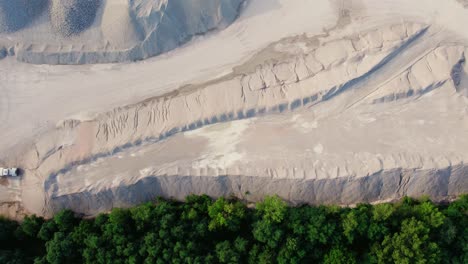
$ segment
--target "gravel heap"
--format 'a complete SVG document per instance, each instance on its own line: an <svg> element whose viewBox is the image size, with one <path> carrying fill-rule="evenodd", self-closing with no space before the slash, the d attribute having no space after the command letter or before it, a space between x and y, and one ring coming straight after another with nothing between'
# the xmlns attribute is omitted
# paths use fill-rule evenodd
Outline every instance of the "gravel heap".
<svg viewBox="0 0 468 264"><path fill-rule="evenodd" d="M102 0L52 0L50 10L50 14L52 27L56 33L65 36L69 36L78 34L90 27L94 22L98 10L101 4Z"/></svg>
<svg viewBox="0 0 468 264"><path fill-rule="evenodd" d="M27 44L15 50L15 56L20 61L39 64L84 64L117 62L141 60L172 50L189 41L192 37L216 29L221 29L232 23L238 17L241 5L246 0L0 0L0 32L10 32L19 31L27 25L31 25L31 30L16 34L14 42ZM30 23L40 13L44 14L43 19L36 23ZM62 49L63 45L69 45L70 43L77 44L72 47L73 50ZM31 34L34 30L33 26L38 26L40 34ZM57 43L57 35L62 40Z"/></svg>
<svg viewBox="0 0 468 264"><path fill-rule="evenodd" d="M0 33L5 32L12 32L16 31L25 27L29 24L36 18L45 10L48 5L48 0L0 0Z"/></svg>

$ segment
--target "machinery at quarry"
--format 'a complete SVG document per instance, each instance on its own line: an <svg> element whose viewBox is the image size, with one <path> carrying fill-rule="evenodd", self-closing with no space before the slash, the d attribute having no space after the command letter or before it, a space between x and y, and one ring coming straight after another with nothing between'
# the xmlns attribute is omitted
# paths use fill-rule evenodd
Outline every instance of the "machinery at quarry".
<svg viewBox="0 0 468 264"><path fill-rule="evenodd" d="M1 168L0 166L0 177L5 177L9 176L13 177L17 177L19 176L18 173L18 169L16 168Z"/></svg>

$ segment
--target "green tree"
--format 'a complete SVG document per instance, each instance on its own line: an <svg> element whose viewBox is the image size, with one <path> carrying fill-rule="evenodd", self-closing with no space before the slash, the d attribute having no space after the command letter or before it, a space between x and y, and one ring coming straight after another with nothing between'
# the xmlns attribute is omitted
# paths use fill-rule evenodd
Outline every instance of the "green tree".
<svg viewBox="0 0 468 264"><path fill-rule="evenodd" d="M131 218L132 218L135 224L137 231L142 232L143 232L148 229L153 225L153 221L155 221L156 215L155 216L154 204L150 203L146 203L139 206L130 209Z"/></svg>
<svg viewBox="0 0 468 264"><path fill-rule="evenodd" d="M301 263L306 254L306 252L303 246L299 243L299 239L297 238L291 237L287 237L285 242L281 248L280 248L277 259L277 262L281 264L291 263Z"/></svg>
<svg viewBox="0 0 468 264"><path fill-rule="evenodd" d="M260 242L264 243L269 247L273 249L277 248L281 242L284 233L284 229L281 223L284 219L287 209L286 203L277 196L268 196L261 202L257 203L256 208L256 219L253 225L253 235L256 240Z"/></svg>
<svg viewBox="0 0 468 264"><path fill-rule="evenodd" d="M185 202L159 199L154 203L149 203L129 209L115 209L109 214L102 214L92 219L79 219L70 211L62 211L49 221L34 216L26 217L21 224L0 218L0 263L34 263L38 264L53 263L145 263L149 264L182 263L387 263L446 263L463 264L468 263L468 197L464 196L449 204L435 204L426 199L418 200L406 198L397 204L359 205L355 208L344 208L336 206L311 206L287 207L285 202L276 196L268 197L253 210L238 201L222 199L214 201L208 196L188 196Z"/></svg>
<svg viewBox="0 0 468 264"><path fill-rule="evenodd" d="M275 195L276 196L268 196L261 202L257 203L256 207L257 211L261 216L262 219L273 223L280 223L284 218L287 209L287 205L286 204L282 199Z"/></svg>
<svg viewBox="0 0 468 264"><path fill-rule="evenodd" d="M253 223L253 235L256 240L265 244L270 248L274 249L278 247L283 237L284 229L279 225L266 220L261 220Z"/></svg>
<svg viewBox="0 0 468 264"><path fill-rule="evenodd" d="M379 263L395 263L399 264L422 263L440 263L440 250L437 244L429 240L429 227L423 222L418 220L414 218L403 220L402 224L401 231L392 235L386 236L380 248L375 252Z"/></svg>
<svg viewBox="0 0 468 264"><path fill-rule="evenodd" d="M62 232L56 232L54 235L52 240L46 242L47 253L46 258L48 262L52 264L71 263L81 263L80 258L77 251L75 250L76 248L70 236Z"/></svg>
<svg viewBox="0 0 468 264"><path fill-rule="evenodd" d="M443 242L445 249L444 256L447 263L455 263L460 264L468 263L468 195L463 195L458 200L451 202L443 212L447 218L444 224L440 229L439 239Z"/></svg>
<svg viewBox="0 0 468 264"><path fill-rule="evenodd" d="M388 220L392 215L394 213L395 209L393 205L388 203L384 203L382 204L378 204L373 206L372 211L372 220L378 222L384 222Z"/></svg>
<svg viewBox="0 0 468 264"><path fill-rule="evenodd" d="M380 241L390 232L389 227L395 208L392 204L385 203L383 204L378 204L373 206L371 211L372 211L369 224L367 237L371 241Z"/></svg>
<svg viewBox="0 0 468 264"><path fill-rule="evenodd" d="M224 241L217 244L216 245L216 254L219 262L222 263L240 263L241 256L236 250L230 242L231 241Z"/></svg>
<svg viewBox="0 0 468 264"><path fill-rule="evenodd" d="M79 223L79 219L77 219L72 211L68 210L63 210L56 214L53 219L55 223L58 230L62 232L71 232L73 229L75 225Z"/></svg>
<svg viewBox="0 0 468 264"><path fill-rule="evenodd" d="M31 238L37 238L39 232L44 222L44 219L36 216L37 215L33 215L31 216L26 216L20 226L18 230L23 234L20 234L28 237Z"/></svg>
<svg viewBox="0 0 468 264"><path fill-rule="evenodd" d="M355 257L350 253L346 251L341 248L337 248L335 247L330 250L325 256L323 262L325 264L353 264L357 263Z"/></svg>
<svg viewBox="0 0 468 264"><path fill-rule="evenodd" d="M58 231L58 228L55 222L53 221L46 221L41 227L38 234L38 238L44 241L48 241L53 239L54 233Z"/></svg>
<svg viewBox="0 0 468 264"><path fill-rule="evenodd" d="M221 197L214 202L208 209L208 213L210 217L209 229L212 230L223 228L226 228L231 231L235 231L239 230L241 222L245 217L245 206L238 201L228 201Z"/></svg>
<svg viewBox="0 0 468 264"><path fill-rule="evenodd" d="M267 264L274 263L274 260L276 256L275 252L270 249L270 248L262 246L258 244L253 246L249 253L249 257L248 262L250 264Z"/></svg>
<svg viewBox="0 0 468 264"><path fill-rule="evenodd" d="M417 215L420 220L425 222L428 225L434 228L435 228L439 227L444 223L445 217L433 203L429 201L424 201L424 202L416 206L415 207L415 211Z"/></svg>
<svg viewBox="0 0 468 264"><path fill-rule="evenodd" d="M283 245L278 257L285 260L281 262L287 263L288 258L293 262L318 262L322 260L325 252L324 248L331 244L339 244L343 233L338 228L339 215L328 212L325 206L318 207L302 206L295 208L293 207L288 209L286 224L287 228L285 231L288 237ZM292 245L298 245L296 250Z"/></svg>
<svg viewBox="0 0 468 264"><path fill-rule="evenodd" d="M347 239L348 243L352 244L355 240L359 240L361 245L368 243L365 241L367 238L368 228L370 224L369 217L370 209L371 209L369 205L363 205L361 204L356 207L343 215L342 222L343 234Z"/></svg>

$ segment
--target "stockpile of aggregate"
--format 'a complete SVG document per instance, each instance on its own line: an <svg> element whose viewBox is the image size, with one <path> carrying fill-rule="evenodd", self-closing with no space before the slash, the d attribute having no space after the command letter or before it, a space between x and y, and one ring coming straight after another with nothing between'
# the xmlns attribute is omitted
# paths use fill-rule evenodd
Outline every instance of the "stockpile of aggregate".
<svg viewBox="0 0 468 264"><path fill-rule="evenodd" d="M101 0L52 0L50 8L50 18L52 27L56 33L65 36L69 36L80 33L90 27L94 22L99 8L101 4Z"/></svg>
<svg viewBox="0 0 468 264"><path fill-rule="evenodd" d="M44 12L48 5L48 0L0 0L0 33L9 32L14 32L23 28L27 26L43 12Z"/></svg>

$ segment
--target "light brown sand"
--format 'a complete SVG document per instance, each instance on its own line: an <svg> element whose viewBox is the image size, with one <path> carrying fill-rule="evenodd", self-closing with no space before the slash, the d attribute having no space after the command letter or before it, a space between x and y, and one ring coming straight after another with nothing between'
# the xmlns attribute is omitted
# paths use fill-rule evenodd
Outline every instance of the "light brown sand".
<svg viewBox="0 0 468 264"><path fill-rule="evenodd" d="M90 214L105 211L114 206L128 206L161 195L182 198L189 193L207 193L214 196L234 194L248 200L256 200L262 195L275 193L292 202L351 204L364 201L373 202L395 199L402 196L427 194L437 199L446 199L468 190L466 174L468 121L468 100L464 92L465 82L454 80L454 69L463 78L468 72L463 60L468 51L466 36L448 17L452 15L463 21L467 14L454 0L442 6L429 0L423 6L407 1L362 1L346 5L346 13L325 1L316 8L328 10L324 20L331 18L334 23L318 26L310 21L312 9L301 10L311 2L300 1L269 6L261 1L253 1L236 23L229 28L165 57L132 65L115 65L84 67L29 66L8 61L18 75L2 83L5 94L2 104L5 122L26 118L44 122L42 133L31 142L31 130L18 129L5 132L5 138L15 142L22 138L23 147L7 156L5 162L27 168L26 174L16 189L8 184L3 200L20 202L30 212L47 216L64 207ZM278 15L284 16L274 32L263 30ZM51 96L38 97L36 91L25 88L34 82ZM38 101L18 103L26 94ZM333 28L339 13L343 16L339 26ZM50 104L50 98L58 98L57 105ZM57 122L72 115L73 120ZM23 75L35 72L22 82ZM3 141L3 150L12 146ZM257 12L273 6L270 11ZM254 195L246 198L246 191Z"/></svg>

